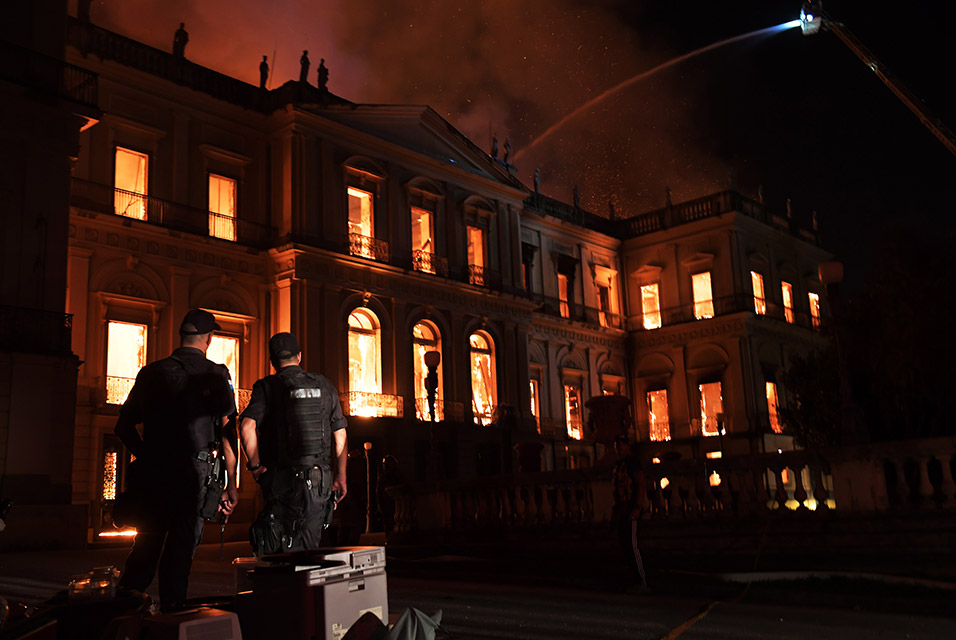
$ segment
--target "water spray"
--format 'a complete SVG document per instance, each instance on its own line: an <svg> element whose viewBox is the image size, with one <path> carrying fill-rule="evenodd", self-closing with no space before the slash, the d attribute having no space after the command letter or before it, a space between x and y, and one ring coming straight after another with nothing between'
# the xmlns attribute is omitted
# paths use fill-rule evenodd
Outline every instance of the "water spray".
<svg viewBox="0 0 956 640"><path fill-rule="evenodd" d="M551 135L556 130L588 109L627 87L655 74L660 71L707 52L739 41L758 36L773 34L801 26L802 22L799 18L788 22L729 38L706 46L663 63L647 71L642 72L605 91L591 100L580 106L554 124L533 140L530 144L515 155L515 164L517 164L522 155L536 146Z"/></svg>

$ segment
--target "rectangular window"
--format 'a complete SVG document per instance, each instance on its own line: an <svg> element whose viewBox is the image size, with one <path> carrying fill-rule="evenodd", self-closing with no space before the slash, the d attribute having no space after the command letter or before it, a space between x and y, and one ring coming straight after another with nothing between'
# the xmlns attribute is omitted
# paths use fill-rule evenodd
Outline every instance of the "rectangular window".
<svg viewBox="0 0 956 640"><path fill-rule="evenodd" d="M776 383L767 381L765 387L769 414L769 418L771 429L776 433L782 433L783 429L779 419L778 410L778 400Z"/></svg>
<svg viewBox="0 0 956 640"><path fill-rule="evenodd" d="M119 405L124 403L139 371L146 363L146 341L147 325L109 321L107 331L106 400L108 404Z"/></svg>
<svg viewBox="0 0 956 640"><path fill-rule="evenodd" d="M484 230L478 227L472 226L467 226L467 243L469 274L469 283L484 287L485 281L485 247Z"/></svg>
<svg viewBox="0 0 956 640"><path fill-rule="evenodd" d="M754 300L754 308L756 313L760 315L765 315L767 311L766 299L765 297L763 276L759 273L751 270L751 275Z"/></svg>
<svg viewBox="0 0 956 640"><path fill-rule="evenodd" d="M537 431L541 434L540 417L539 383L537 379L532 378L530 381L530 392L531 412L535 419Z"/></svg>
<svg viewBox="0 0 956 640"><path fill-rule="evenodd" d="M561 317L568 318L570 317L569 295L569 278L564 274L559 273L557 276L558 286L558 292L560 311Z"/></svg>
<svg viewBox="0 0 956 640"><path fill-rule="evenodd" d="M701 407L701 431L703 436L715 436L719 434L718 415L723 412L721 382L701 383L699 388Z"/></svg>
<svg viewBox="0 0 956 640"><path fill-rule="evenodd" d="M239 339L233 337L214 335L207 351L206 357L213 362L224 365L228 369L234 390L239 388L238 379Z"/></svg>
<svg viewBox="0 0 956 640"><path fill-rule="evenodd" d="M411 207L412 250L413 262L416 270L432 274L437 273L433 258L434 253L433 230L433 212L417 207Z"/></svg>
<svg viewBox="0 0 956 640"><path fill-rule="evenodd" d="M810 312L813 328L819 328L821 325L821 319L820 298L819 294L813 293L808 293Z"/></svg>
<svg viewBox="0 0 956 640"><path fill-rule="evenodd" d="M704 272L692 275L692 282L694 307L695 319L706 319L714 317L714 309L711 278L711 272Z"/></svg>
<svg viewBox="0 0 956 640"><path fill-rule="evenodd" d="M236 241L236 204L237 180L214 174L209 174L209 236L232 241Z"/></svg>
<svg viewBox="0 0 956 640"><path fill-rule="evenodd" d="M610 325L609 321L611 312L610 301L610 290L608 286L597 285L597 289L599 324L604 327L609 327Z"/></svg>
<svg viewBox="0 0 956 640"><path fill-rule="evenodd" d="M582 437L582 416L581 395L579 385L569 384L571 385L564 385L567 432L570 439L580 440Z"/></svg>
<svg viewBox="0 0 956 640"><path fill-rule="evenodd" d="M146 220L146 199L148 180L148 155L120 147L116 147L115 154L114 181L114 212L118 215Z"/></svg>
<svg viewBox="0 0 956 640"><path fill-rule="evenodd" d="M352 187L348 187L348 195L349 217L348 221L349 233L369 237L374 237L373 226L373 194L367 191Z"/></svg>
<svg viewBox="0 0 956 640"><path fill-rule="evenodd" d="M791 283L785 281L781 283L783 305L785 318L788 323L794 323L795 319L795 316L793 304L793 288Z"/></svg>
<svg viewBox="0 0 956 640"><path fill-rule="evenodd" d="M649 413L649 437L651 441L669 441L671 438L669 427L668 407L666 390L655 390L647 393L647 402Z"/></svg>
<svg viewBox="0 0 956 640"><path fill-rule="evenodd" d="M641 294L643 321L643 327L647 330L659 328L662 326L662 319L660 309L659 285L656 283L641 286Z"/></svg>

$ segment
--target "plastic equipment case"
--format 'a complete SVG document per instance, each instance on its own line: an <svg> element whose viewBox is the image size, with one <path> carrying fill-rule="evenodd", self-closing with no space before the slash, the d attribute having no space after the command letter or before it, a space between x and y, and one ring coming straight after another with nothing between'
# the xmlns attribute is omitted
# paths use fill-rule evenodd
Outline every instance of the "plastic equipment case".
<svg viewBox="0 0 956 640"><path fill-rule="evenodd" d="M384 547L337 547L317 549L305 552L264 557L251 572L253 591L238 593L236 607L244 636L252 638L272 637L293 640L340 640L361 615L371 611L387 624L388 610Z"/></svg>

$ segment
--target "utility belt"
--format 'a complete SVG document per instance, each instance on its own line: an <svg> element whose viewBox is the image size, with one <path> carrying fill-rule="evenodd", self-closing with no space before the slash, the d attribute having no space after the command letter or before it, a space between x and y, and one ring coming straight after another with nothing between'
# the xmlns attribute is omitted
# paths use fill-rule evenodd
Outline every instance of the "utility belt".
<svg viewBox="0 0 956 640"><path fill-rule="evenodd" d="M326 465L313 465L309 466L299 465L287 467L281 467L274 469L276 482L285 482L290 483L304 482L310 491L313 487L317 487L321 496L330 489L332 482L332 477L331 468Z"/></svg>

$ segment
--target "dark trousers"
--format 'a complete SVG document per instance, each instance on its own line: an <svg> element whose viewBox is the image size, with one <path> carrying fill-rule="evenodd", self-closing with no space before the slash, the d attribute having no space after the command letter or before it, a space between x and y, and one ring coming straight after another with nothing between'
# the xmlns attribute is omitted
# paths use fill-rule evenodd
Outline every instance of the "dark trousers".
<svg viewBox="0 0 956 640"><path fill-rule="evenodd" d="M209 463L196 460L189 460L169 467L163 478L156 478L168 484L152 488L148 495L149 511L143 522L137 526L137 533L120 582L121 587L142 591L146 591L159 569L159 599L163 609L168 609L186 600L189 575L194 554L202 536L204 522L199 514L203 484L210 467Z"/></svg>
<svg viewBox="0 0 956 640"><path fill-rule="evenodd" d="M305 550L317 548L321 541L331 489L331 470L327 467L302 469L286 468L270 469L260 479L265 506L252 527L268 527L272 530L261 537L263 548L255 548L258 555ZM251 536L256 547L255 536Z"/></svg>
<svg viewBox="0 0 956 640"><path fill-rule="evenodd" d="M616 522L617 537L620 549L633 579L637 580L639 584L647 584L640 552L637 545L640 519L632 520L629 516L625 515Z"/></svg>

